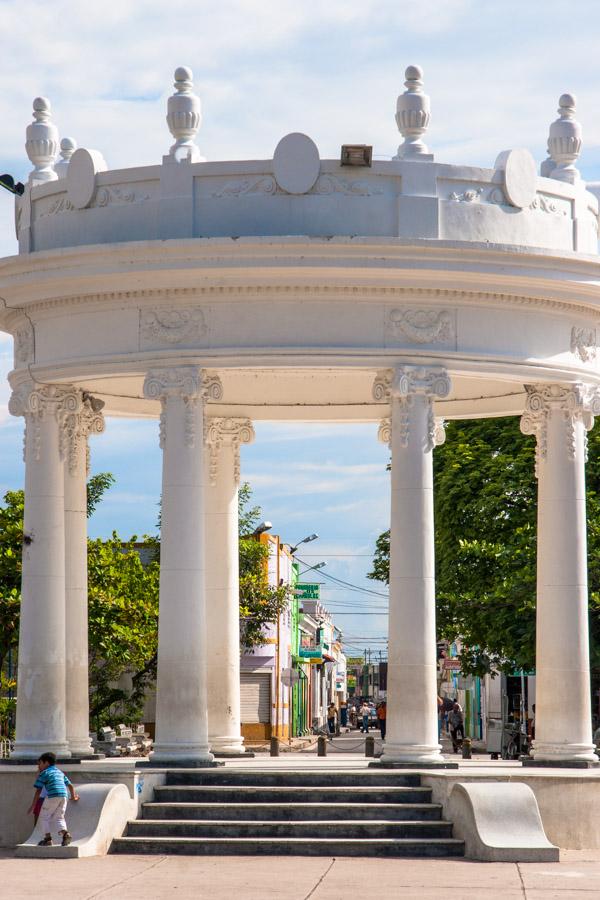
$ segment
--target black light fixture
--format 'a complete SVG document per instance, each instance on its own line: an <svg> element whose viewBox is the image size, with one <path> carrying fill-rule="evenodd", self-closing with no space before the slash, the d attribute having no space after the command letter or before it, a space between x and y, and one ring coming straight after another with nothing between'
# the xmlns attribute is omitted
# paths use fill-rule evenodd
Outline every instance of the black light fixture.
<svg viewBox="0 0 600 900"><path fill-rule="evenodd" d="M253 532L252 531L253 536L257 536L264 533L268 531L273 527L271 523L267 521L263 521L257 526Z"/></svg>
<svg viewBox="0 0 600 900"><path fill-rule="evenodd" d="M319 535L314 533L299 541L297 544L290 548L290 554L293 555L297 550L299 546L305 543L308 543L317 539L318 539Z"/></svg>
<svg viewBox="0 0 600 900"><path fill-rule="evenodd" d="M25 189L23 184L20 182L15 182L12 176L8 174L2 174L0 177L0 186L1 186L10 192L19 196L23 194Z"/></svg>

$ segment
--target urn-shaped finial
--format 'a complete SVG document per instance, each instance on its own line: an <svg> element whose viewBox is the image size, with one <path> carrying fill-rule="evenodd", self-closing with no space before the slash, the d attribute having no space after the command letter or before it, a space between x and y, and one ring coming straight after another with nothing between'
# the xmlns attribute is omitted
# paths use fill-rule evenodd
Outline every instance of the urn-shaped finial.
<svg viewBox="0 0 600 900"><path fill-rule="evenodd" d="M65 137L60 142L60 157L54 168L59 179L65 178L67 174L68 165L73 154L77 148L77 143L73 138Z"/></svg>
<svg viewBox="0 0 600 900"><path fill-rule="evenodd" d="M430 119L430 98L423 90L423 70L417 66L409 66L405 71L405 85L407 90L397 98L396 121L399 130L404 138L404 142L399 147L395 159L433 160L433 156L428 150L422 139L427 129Z"/></svg>
<svg viewBox="0 0 600 900"><path fill-rule="evenodd" d="M549 153L555 166L550 174L553 179L574 183L580 178L580 174L575 165L581 151L582 143L582 129L580 124L575 118L576 98L570 94L563 94L559 99L559 118L550 125L548 144Z"/></svg>
<svg viewBox="0 0 600 900"><path fill-rule="evenodd" d="M170 149L170 155L176 160L194 162L203 161L198 148L194 142L195 137L201 124L201 102L199 97L193 93L193 75L192 70L186 67L178 67L174 74L175 79L174 84L175 92L168 100L167 123L175 142Z"/></svg>
<svg viewBox="0 0 600 900"><path fill-rule="evenodd" d="M26 128L26 141L25 148L28 156L34 167L29 176L29 184L41 183L58 179L53 167L58 150L59 135L58 130L51 120L51 102L42 96L33 100L33 115L34 121Z"/></svg>

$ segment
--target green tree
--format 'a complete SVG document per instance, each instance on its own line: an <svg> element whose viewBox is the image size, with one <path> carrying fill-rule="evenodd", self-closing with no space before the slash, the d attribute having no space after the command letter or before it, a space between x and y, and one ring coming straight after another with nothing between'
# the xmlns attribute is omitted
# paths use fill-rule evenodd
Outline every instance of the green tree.
<svg viewBox="0 0 600 900"><path fill-rule="evenodd" d="M158 624L159 572L159 546L156 538L144 538L145 554L151 553L152 560L143 562L135 546L135 537L125 544L115 532L110 540L99 539L88 542L88 594L90 717L97 727L104 723L113 722L116 716L130 722L140 716L147 690L156 679Z"/></svg>
<svg viewBox="0 0 600 900"><path fill-rule="evenodd" d="M239 583L241 648L251 650L264 642L264 630L267 625L276 623L289 601L291 588L285 585L269 586L267 565L269 556L269 548L250 534L258 523L262 514L260 507L250 505L252 492L249 484L245 483L239 489L239 562L240 570Z"/></svg>
<svg viewBox="0 0 600 900"><path fill-rule="evenodd" d="M535 666L536 526L537 505L537 485L534 475L535 440L521 435L517 418L449 422L446 443L434 452L435 522L438 637L463 640L462 668L465 673L482 674L491 668L532 670ZM600 430L590 434L590 461L587 468L590 599L593 667L600 664L600 499ZM370 578L387 583L389 576L389 530L378 537Z"/></svg>
<svg viewBox="0 0 600 900"><path fill-rule="evenodd" d="M134 547L135 537L125 544L114 534L109 541L96 540L88 542L90 689L91 709L94 721L99 724L109 718L118 709L123 718L134 718L141 708L145 691L155 677L158 605L158 544L155 538L146 538L145 545L155 552L153 561L144 568ZM4 498L4 505L0 507L0 673L5 670L7 653L17 651L19 618L24 499L23 491L9 491ZM87 510L89 517L115 480L110 473L100 473L89 478L87 496ZM3 696L8 686L7 682L0 691ZM4 707L5 703L0 703L0 714Z"/></svg>

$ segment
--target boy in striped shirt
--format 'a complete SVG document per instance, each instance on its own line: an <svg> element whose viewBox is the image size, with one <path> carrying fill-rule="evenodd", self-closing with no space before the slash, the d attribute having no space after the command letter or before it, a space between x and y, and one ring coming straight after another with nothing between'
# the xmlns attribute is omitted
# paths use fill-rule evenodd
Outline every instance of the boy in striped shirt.
<svg viewBox="0 0 600 900"><path fill-rule="evenodd" d="M42 846L52 846L52 824L56 824L58 832L62 835L62 846L68 846L72 839L66 825L65 814L68 797L75 801L80 800L72 784L66 775L56 767L56 755L50 752L41 755L38 760L39 775L34 783L35 792L33 800L28 812L32 813L42 791L45 787L47 795L42 804L40 815L45 833L44 837L37 845Z"/></svg>

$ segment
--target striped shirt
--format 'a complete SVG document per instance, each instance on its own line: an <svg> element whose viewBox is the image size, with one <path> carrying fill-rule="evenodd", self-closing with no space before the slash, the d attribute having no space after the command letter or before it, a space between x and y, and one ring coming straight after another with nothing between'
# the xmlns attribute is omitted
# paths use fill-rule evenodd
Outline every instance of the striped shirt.
<svg viewBox="0 0 600 900"><path fill-rule="evenodd" d="M67 788L71 783L68 777L59 769L55 766L50 766L40 772L34 784L34 788L38 789L46 788L48 798L57 797L63 797L68 798L69 794Z"/></svg>

